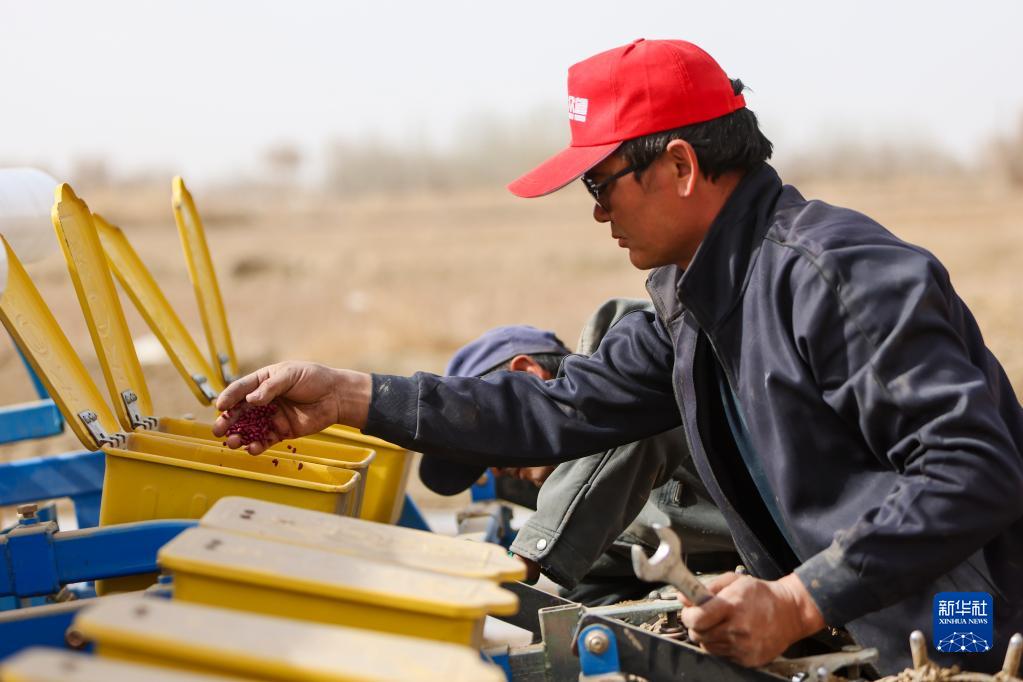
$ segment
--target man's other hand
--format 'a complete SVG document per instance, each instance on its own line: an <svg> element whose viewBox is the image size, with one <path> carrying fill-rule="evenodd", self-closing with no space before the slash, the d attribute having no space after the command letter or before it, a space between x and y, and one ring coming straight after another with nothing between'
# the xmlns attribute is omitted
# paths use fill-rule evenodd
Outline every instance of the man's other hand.
<svg viewBox="0 0 1023 682"><path fill-rule="evenodd" d="M245 447L250 454L259 454L275 443L290 438L296 438L316 433L337 422L362 429L367 419L372 386L371 376L360 372L334 369L320 364L305 362L284 362L262 368L230 384L218 397L215 407L222 412L213 425L213 433L221 438L250 406L275 404L278 408L271 418L270 441L248 443ZM226 440L228 447L237 448L243 444L240 435L232 434Z"/></svg>
<svg viewBox="0 0 1023 682"><path fill-rule="evenodd" d="M728 572L707 586L714 597L697 608L680 595L686 606L682 612L682 621L689 630L689 637L709 652L732 660L746 667L762 666L775 659L793 643L816 632L825 626L823 618L799 578L793 574L775 581L768 581Z"/></svg>
<svg viewBox="0 0 1023 682"><path fill-rule="evenodd" d="M491 468L492 475L507 477L531 482L537 487L541 487L557 466L555 465L549 466Z"/></svg>

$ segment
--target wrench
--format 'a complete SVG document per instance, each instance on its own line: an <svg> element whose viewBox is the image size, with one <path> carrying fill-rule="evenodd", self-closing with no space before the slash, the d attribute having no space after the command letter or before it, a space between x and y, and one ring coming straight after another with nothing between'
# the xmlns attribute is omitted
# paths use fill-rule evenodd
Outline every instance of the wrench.
<svg viewBox="0 0 1023 682"><path fill-rule="evenodd" d="M678 537L670 528L654 523L653 528L661 541L653 556L648 559L642 547L634 544L631 549L633 568L637 577L648 582L667 582L674 586L695 605L702 605L713 597L703 584L686 566L681 556L681 543Z"/></svg>

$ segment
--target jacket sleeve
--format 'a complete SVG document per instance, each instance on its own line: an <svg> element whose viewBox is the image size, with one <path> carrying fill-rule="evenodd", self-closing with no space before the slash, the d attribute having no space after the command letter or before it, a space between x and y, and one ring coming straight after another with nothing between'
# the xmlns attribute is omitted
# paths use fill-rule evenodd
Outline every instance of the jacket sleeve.
<svg viewBox="0 0 1023 682"><path fill-rule="evenodd" d="M891 489L877 492L878 505L864 509L855 524L836 532L831 546L806 561L796 571L830 625L839 625L903 599L955 567L1023 515L1023 464L1012 433L1019 428L1019 405L1000 366L984 345L974 319L953 290L947 273L930 253L894 240L888 244L851 244L825 259L807 254L793 269L793 335L827 402L860 436L881 465L900 474Z"/></svg>
<svg viewBox="0 0 1023 682"><path fill-rule="evenodd" d="M626 316L608 333L592 357L568 356L557 379L545 381L523 372L499 372L484 378L442 377L421 372L409 377L373 374L373 393L365 432L414 450L452 461L490 466L523 466L556 463L606 450L671 428L681 423L672 388L673 348L661 324L648 312L637 312Z"/></svg>
<svg viewBox="0 0 1023 682"><path fill-rule="evenodd" d="M540 490L536 512L523 524L511 546L512 551L539 563L544 574L564 587L572 588L586 575L597 560L630 525L650 498L651 491L666 482L687 454L684 434L678 428L657 436L559 465Z"/></svg>

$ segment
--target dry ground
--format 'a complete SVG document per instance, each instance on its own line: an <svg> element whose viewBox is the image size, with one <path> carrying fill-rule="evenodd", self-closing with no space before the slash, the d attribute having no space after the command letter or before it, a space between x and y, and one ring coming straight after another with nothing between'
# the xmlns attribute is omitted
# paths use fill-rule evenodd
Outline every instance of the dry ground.
<svg viewBox="0 0 1023 682"><path fill-rule="evenodd" d="M192 188L204 218L240 361L247 370L278 359L300 358L379 372L442 371L448 355L463 342L493 325L522 322L555 329L570 346L587 316L603 300L617 295L644 296L644 274L633 269L604 226L593 223L585 193L578 187L541 200L523 201L499 192L343 201L318 197ZM859 209L882 222L900 236L933 250L948 266L955 286L974 311L993 351L1001 359L1018 393L1023 384L1023 294L1019 275L1023 257L1023 194L999 182L903 179L885 184L803 183L803 194ZM81 191L91 207L124 230L204 349L198 315L170 211L170 179L165 187ZM57 252L29 269L74 345L102 386L97 362L61 256ZM170 365L157 360L146 368L158 414L204 413ZM12 347L4 342L0 348L0 405L31 399L31 389ZM0 447L0 459L49 453L80 447L69 434L57 438ZM134 309L128 312L137 339L147 333Z"/></svg>

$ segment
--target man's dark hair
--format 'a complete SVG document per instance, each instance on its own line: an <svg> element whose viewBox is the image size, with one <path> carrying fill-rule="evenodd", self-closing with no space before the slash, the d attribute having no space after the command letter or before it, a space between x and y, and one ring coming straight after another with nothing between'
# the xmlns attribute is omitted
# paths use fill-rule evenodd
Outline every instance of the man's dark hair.
<svg viewBox="0 0 1023 682"><path fill-rule="evenodd" d="M567 355L562 353L535 353L529 355L538 365L553 377L557 376L562 362ZM508 370L510 369L511 359L486 372L485 375L490 374L494 372Z"/></svg>
<svg viewBox="0 0 1023 682"><path fill-rule="evenodd" d="M729 171L750 172L765 162L772 156L773 145L760 130L756 115L747 108L741 108L729 114L707 121L631 139L623 143L619 150L630 164L641 167L635 173L637 179L641 178L642 170L651 164L673 139L683 139L694 147L702 174L713 182ZM746 89L740 79L731 79L733 90L736 96Z"/></svg>

